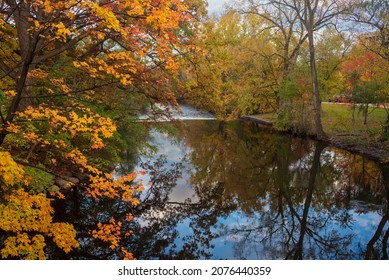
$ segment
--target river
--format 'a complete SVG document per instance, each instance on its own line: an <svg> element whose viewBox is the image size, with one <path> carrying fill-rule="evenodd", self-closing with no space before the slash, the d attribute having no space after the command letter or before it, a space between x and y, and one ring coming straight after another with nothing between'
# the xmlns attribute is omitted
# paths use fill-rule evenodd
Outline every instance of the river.
<svg viewBox="0 0 389 280"><path fill-rule="evenodd" d="M145 145L135 153L126 153L125 160L118 164L117 175L129 171L145 171L145 175L139 175L136 181L146 186L140 195L141 205L134 207L108 199L94 202L78 193L74 193L72 201L64 202L60 219L68 220L77 226L80 248L68 255L55 253L51 258L96 259L119 259L120 252L109 249L107 244L90 239L87 234L98 219L103 221L111 217L123 222L123 228L128 233L121 236L120 243L138 259L327 259L388 259L389 216L388 203L388 178L383 174L385 168L361 156L314 141L276 132L269 128L258 126L248 122L219 122L207 113L183 107L184 117L177 116L175 121L147 125L147 134L144 138ZM125 222L129 211L135 219Z"/></svg>

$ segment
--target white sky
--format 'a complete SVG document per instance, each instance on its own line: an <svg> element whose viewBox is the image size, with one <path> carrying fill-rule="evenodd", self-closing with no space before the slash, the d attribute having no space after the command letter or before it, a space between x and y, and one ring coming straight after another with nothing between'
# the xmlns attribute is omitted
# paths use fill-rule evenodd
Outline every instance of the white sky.
<svg viewBox="0 0 389 280"><path fill-rule="evenodd" d="M218 13L222 11L223 5L229 1L230 0L208 0L208 10L209 14L216 13Z"/></svg>

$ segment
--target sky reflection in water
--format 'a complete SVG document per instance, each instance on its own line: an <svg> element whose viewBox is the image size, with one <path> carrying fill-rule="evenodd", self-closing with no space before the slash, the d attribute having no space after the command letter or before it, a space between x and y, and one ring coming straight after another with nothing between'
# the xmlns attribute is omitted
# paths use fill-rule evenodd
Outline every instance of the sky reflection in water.
<svg viewBox="0 0 389 280"><path fill-rule="evenodd" d="M136 169L149 172L143 178L145 184L152 182L153 186L142 194L146 204L152 206L145 211L140 211L137 219L144 227L138 241L145 237L151 239L144 243L151 247L145 253L140 246L136 252L139 259L176 259L341 259L385 258L388 231L387 214L387 194L381 168L374 163L359 156L314 142L274 133L270 130L239 122L224 123L197 120L177 123L177 133L170 134L153 129L151 143L157 147L157 152L150 157L141 157ZM159 158L159 165L152 166ZM379 238L374 239L377 230Z"/></svg>

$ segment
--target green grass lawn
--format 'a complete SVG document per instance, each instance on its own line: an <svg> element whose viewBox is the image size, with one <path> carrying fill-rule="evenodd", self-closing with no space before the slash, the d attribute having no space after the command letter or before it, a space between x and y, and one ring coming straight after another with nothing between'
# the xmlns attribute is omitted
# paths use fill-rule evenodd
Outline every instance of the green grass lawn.
<svg viewBox="0 0 389 280"><path fill-rule="evenodd" d="M364 118L362 113L357 106L354 111L354 121L353 118L353 109L351 105L343 104L333 104L323 103L322 106L323 113L322 114L322 121L325 132L330 136L361 138L361 140L375 141L379 140L382 134L382 130L387 118L387 114L386 109L370 107L366 125L363 124ZM269 113L254 115L251 117L257 117L261 119L273 121L277 120L277 113Z"/></svg>
<svg viewBox="0 0 389 280"><path fill-rule="evenodd" d="M355 109L354 118L354 123L352 117L353 111L351 106L342 104L322 104L323 114L322 119L325 132L330 135L345 134L351 134L358 135L362 133L370 135L372 137L378 136L382 132L382 128L386 121L387 115L385 109L375 108L369 108L369 113L367 121L367 125L362 124L364 119L362 112L360 112L358 108Z"/></svg>
<svg viewBox="0 0 389 280"><path fill-rule="evenodd" d="M369 151L370 154L376 158L380 158L385 162L389 162L389 139L384 141L383 140L383 127L387 119L387 113L385 109L381 108L369 108L369 112L367 120L367 125L363 125L364 119L363 114L359 110L359 108L355 108L354 117L354 122L353 119L353 109L351 105L343 104L333 104L323 103L322 106L323 111L322 118L322 122L324 130L334 143L337 142L352 147L358 147L359 150ZM268 113L251 116L262 119L269 120L277 120L277 113Z"/></svg>
<svg viewBox="0 0 389 280"><path fill-rule="evenodd" d="M385 151L389 152L389 140L382 142L382 137L383 127L386 122L387 116L386 110L382 108L369 108L369 112L367 121L367 125L363 125L364 118L362 113L359 108L355 108L354 117L354 122L353 119L353 109L351 105L343 104L334 104L322 103L322 110L323 108L322 120L323 126L325 131L330 138L336 139L346 144L365 146L366 147L376 146ZM265 114L254 115L253 117L256 117L267 120L277 120L277 113L269 113Z"/></svg>

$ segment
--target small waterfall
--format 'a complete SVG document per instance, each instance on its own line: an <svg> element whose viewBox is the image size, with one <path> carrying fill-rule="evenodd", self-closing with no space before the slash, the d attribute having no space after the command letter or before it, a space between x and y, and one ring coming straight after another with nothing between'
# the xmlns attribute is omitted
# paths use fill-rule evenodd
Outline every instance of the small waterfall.
<svg viewBox="0 0 389 280"><path fill-rule="evenodd" d="M215 116L213 114L186 104L179 104L180 111L172 107L168 107L168 108L159 105L158 108L162 111L166 111L166 108L169 113L167 114L163 114L155 115L151 113L141 115L137 118L141 121L156 121L161 122L181 120L216 120Z"/></svg>

